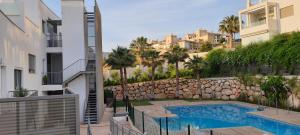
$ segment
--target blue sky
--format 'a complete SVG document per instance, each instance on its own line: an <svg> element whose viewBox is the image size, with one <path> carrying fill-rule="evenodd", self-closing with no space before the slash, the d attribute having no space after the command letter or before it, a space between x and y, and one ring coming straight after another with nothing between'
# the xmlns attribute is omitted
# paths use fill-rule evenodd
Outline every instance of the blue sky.
<svg viewBox="0 0 300 135"><path fill-rule="evenodd" d="M246 4L246 0L97 0L100 6L102 15L103 37L103 51L107 52L118 46L128 46L132 40L139 36L144 36L150 39L162 39L169 34L175 34L182 36L187 33L193 32L200 28L206 29L210 31L217 32L219 22L226 16L233 15L231 14L238 15L238 10L245 8ZM60 0L44 0L46 4L58 14L60 14ZM95 0L85 0L87 4L85 5L91 5L89 4Z"/></svg>

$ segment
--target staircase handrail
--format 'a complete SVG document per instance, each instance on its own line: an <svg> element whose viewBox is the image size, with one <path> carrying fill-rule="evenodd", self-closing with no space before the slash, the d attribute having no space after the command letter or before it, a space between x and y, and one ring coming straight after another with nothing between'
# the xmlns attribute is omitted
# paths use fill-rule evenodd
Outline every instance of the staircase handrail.
<svg viewBox="0 0 300 135"><path fill-rule="evenodd" d="M88 61L91 59L79 59L77 60L65 68L63 70L63 81L65 81L75 75L81 72L83 72L87 71Z"/></svg>
<svg viewBox="0 0 300 135"><path fill-rule="evenodd" d="M80 61L85 60L89 60L87 59L79 59L74 62L70 64L70 65L63 69L63 71L64 71L74 65Z"/></svg>

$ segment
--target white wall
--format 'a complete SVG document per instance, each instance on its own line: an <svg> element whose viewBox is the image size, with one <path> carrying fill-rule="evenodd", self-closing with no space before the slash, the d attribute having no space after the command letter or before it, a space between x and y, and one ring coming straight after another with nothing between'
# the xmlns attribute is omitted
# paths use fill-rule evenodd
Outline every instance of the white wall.
<svg viewBox="0 0 300 135"><path fill-rule="evenodd" d="M253 36L242 38L242 45L248 45L252 43L258 42L265 41L270 39L270 34L268 33L264 33L266 34L261 34Z"/></svg>
<svg viewBox="0 0 300 135"><path fill-rule="evenodd" d="M62 34L63 40L63 68L65 68L80 59L85 59L85 55L84 26L84 20L83 22L84 16L84 5L83 1L72 1L62 0L62 18L63 16L62 24L62 28L63 36ZM64 80L68 79L65 76L71 76L69 75L68 75L64 72ZM80 71L80 68L84 68L85 66L84 65L79 68L75 69L79 71Z"/></svg>
<svg viewBox="0 0 300 135"><path fill-rule="evenodd" d="M81 95L79 97L79 108L80 110L79 109L80 115L80 122L83 122L84 118L83 115L84 117L84 113L85 99L87 98L86 87L87 86L86 83L86 76L81 76L77 78L70 83L69 84L68 86L69 90L76 94L77 94Z"/></svg>
<svg viewBox="0 0 300 135"><path fill-rule="evenodd" d="M4 13L0 13L0 55L3 59L4 67L1 74L6 76L2 80L0 90L2 94L1 94L0 98L8 97L8 91L14 91L14 70L17 69L22 70L22 87L31 90L41 90L42 88L43 59L46 57L45 52L46 43L45 36L42 32L42 18L55 17L53 13L49 11L42 14L40 14L39 8L46 8L44 7L40 7L40 0L20 0L27 3L20 7L25 6L30 9L28 10L37 9L29 12L27 9L26 15L16 22L13 22L16 20L11 20L10 17L6 17ZM36 58L36 72L32 74L28 70L28 54L33 54ZM20 27L18 24L20 20L24 22L24 28ZM48 9L43 9L46 11Z"/></svg>

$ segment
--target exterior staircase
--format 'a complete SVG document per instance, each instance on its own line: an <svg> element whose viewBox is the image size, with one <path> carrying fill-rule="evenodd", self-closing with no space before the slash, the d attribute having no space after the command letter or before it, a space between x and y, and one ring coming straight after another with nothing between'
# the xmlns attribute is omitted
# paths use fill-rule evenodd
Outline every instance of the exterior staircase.
<svg viewBox="0 0 300 135"><path fill-rule="evenodd" d="M88 81L88 85L89 91L88 98L87 102L86 107L84 118L84 123L88 124L89 119L91 124L97 124L98 120L97 104L96 87L96 75L95 73L93 74L89 74L87 75ZM86 69L88 71L94 71L96 70L95 61L96 60L89 60Z"/></svg>
<svg viewBox="0 0 300 135"><path fill-rule="evenodd" d="M97 124L98 120L97 111L97 105L96 92L97 91L94 90L90 91L88 98L87 106L86 109L84 117L84 123L87 124L90 119L90 123L93 124Z"/></svg>

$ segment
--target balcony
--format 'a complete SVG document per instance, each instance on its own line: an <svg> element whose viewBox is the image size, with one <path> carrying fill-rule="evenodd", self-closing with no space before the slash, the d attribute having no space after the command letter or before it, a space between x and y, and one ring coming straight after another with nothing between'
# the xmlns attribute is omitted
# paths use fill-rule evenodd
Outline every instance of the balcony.
<svg viewBox="0 0 300 135"><path fill-rule="evenodd" d="M267 22L266 19L262 19L264 20L260 20L247 24L249 25L242 25L242 29L250 28L263 25L266 25Z"/></svg>
<svg viewBox="0 0 300 135"><path fill-rule="evenodd" d="M62 35L60 34L47 34L47 47L62 47Z"/></svg>
<svg viewBox="0 0 300 135"><path fill-rule="evenodd" d="M43 77L43 85L61 85L63 82L63 73L61 72L47 72Z"/></svg>
<svg viewBox="0 0 300 135"><path fill-rule="evenodd" d="M79 98L77 95L69 94L68 95L46 96L35 96L14 98L0 99L0 108L1 106L0 115L0 134L7 135L23 135L27 134L46 135L52 134L54 133L58 135L80 135L79 118L79 104L78 102Z"/></svg>
<svg viewBox="0 0 300 135"><path fill-rule="evenodd" d="M268 2L268 0L248 0L248 4L247 2L248 7L255 6L262 3Z"/></svg>

